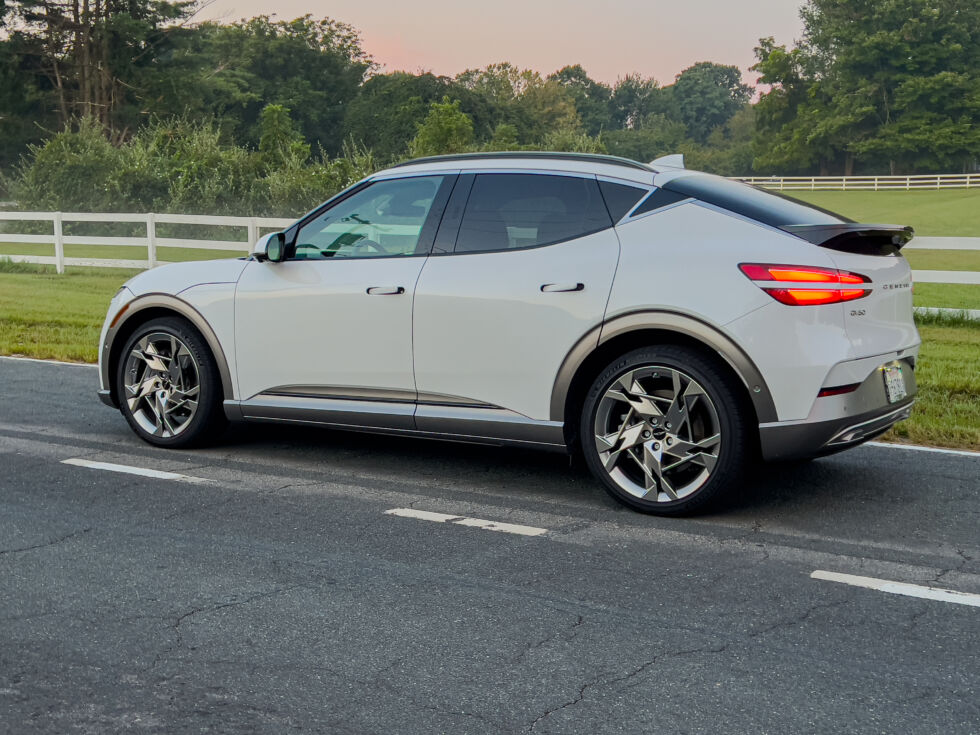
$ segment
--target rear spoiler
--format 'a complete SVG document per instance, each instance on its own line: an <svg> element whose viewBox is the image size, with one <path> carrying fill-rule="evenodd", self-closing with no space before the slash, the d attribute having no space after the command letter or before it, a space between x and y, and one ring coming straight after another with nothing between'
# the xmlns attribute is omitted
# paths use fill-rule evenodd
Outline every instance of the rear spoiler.
<svg viewBox="0 0 980 735"><path fill-rule="evenodd" d="M804 225L787 225L779 228L819 246L841 251L873 255L886 255L896 253L914 237L914 229L908 226L877 224L841 223L839 224Z"/></svg>

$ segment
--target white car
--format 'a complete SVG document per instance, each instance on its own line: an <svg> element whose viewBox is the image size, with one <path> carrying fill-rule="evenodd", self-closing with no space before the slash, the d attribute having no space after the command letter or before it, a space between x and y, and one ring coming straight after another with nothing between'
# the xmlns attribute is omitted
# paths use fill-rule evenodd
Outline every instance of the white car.
<svg viewBox="0 0 980 735"><path fill-rule="evenodd" d="M138 436L156 446L181 447L212 438L226 419L300 424L578 452L612 496L638 510L662 514L689 513L737 487L752 459L781 460L821 455L858 445L909 416L916 391L914 368L920 340L912 318L911 271L899 250L913 236L910 227L862 224L737 182L686 170L676 156L646 164L607 156L533 153L449 155L411 161L372 175L334 197L283 232L260 238L249 258L174 264L148 271L130 280L112 300L100 340L101 399L119 408Z"/></svg>

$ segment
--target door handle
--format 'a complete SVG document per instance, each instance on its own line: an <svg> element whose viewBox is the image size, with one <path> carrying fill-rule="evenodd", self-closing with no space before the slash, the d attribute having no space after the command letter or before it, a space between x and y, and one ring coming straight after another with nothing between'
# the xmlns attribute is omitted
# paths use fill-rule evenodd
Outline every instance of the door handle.
<svg viewBox="0 0 980 735"><path fill-rule="evenodd" d="M556 284L543 284L540 289L543 292L572 292L584 290L585 286L583 283L560 283Z"/></svg>
<svg viewBox="0 0 980 735"><path fill-rule="evenodd" d="M366 293L369 295L397 295L406 293L404 287L398 286L376 286L367 288Z"/></svg>

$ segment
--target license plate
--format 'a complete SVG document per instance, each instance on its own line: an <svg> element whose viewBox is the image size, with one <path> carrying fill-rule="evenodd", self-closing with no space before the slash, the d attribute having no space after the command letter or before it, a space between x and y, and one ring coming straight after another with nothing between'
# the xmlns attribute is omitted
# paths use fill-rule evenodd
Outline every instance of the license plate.
<svg viewBox="0 0 980 735"><path fill-rule="evenodd" d="M901 366L893 365L889 365L882 368L886 392L889 403L895 403L905 398L907 394L904 378Z"/></svg>

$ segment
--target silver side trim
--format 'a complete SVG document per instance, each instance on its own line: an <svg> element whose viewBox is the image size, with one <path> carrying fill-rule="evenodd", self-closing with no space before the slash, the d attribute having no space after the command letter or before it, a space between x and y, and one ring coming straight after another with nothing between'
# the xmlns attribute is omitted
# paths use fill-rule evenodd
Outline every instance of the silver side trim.
<svg viewBox="0 0 980 735"><path fill-rule="evenodd" d="M269 389L253 397L263 399L271 397L303 397L308 398L413 403L417 402L432 405L463 406L473 408L499 408L490 404L457 396L436 393L418 392L410 390L368 388L349 386L298 385L285 385Z"/></svg>
<svg viewBox="0 0 980 735"><path fill-rule="evenodd" d="M457 406L437 406L420 404L415 413L416 428L421 431L450 435L461 435L478 436L488 439L511 440L547 444L564 445L563 422L537 421L504 409L494 408L477 408Z"/></svg>
<svg viewBox="0 0 980 735"><path fill-rule="evenodd" d="M287 395L262 394L246 401L225 400L223 409L229 418L323 426L358 431L386 433L466 442L526 446L567 452L561 422L536 421L504 409L462 405L429 404Z"/></svg>

